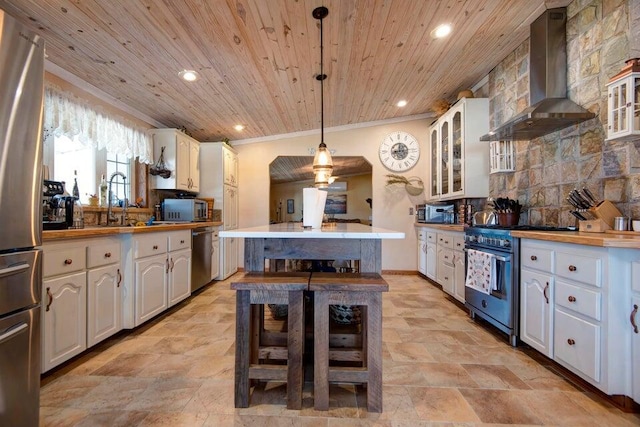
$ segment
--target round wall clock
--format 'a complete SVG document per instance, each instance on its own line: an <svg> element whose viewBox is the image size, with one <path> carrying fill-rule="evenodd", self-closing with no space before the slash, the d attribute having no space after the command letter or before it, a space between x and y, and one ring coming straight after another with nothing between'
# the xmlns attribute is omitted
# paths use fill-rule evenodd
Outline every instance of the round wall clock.
<svg viewBox="0 0 640 427"><path fill-rule="evenodd" d="M380 159L383 165L390 170L396 172L401 172L411 169L418 161L420 154L420 148L417 139L412 135L406 132L400 131L396 131L386 136L380 145L379 152Z"/></svg>

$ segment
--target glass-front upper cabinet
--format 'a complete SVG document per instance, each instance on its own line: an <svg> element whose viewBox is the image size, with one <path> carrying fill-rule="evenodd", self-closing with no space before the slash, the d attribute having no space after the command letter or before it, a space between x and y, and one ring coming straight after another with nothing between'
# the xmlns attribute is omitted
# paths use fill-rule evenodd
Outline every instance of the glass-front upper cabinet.
<svg viewBox="0 0 640 427"><path fill-rule="evenodd" d="M450 139L449 130L449 121L444 121L441 126L440 137L441 135L441 146L440 150L441 156L441 160L440 165L441 169L440 178L441 184L440 193L443 198L450 194L449 177L450 154L449 143Z"/></svg>
<svg viewBox="0 0 640 427"><path fill-rule="evenodd" d="M439 146L438 129L439 128L435 127L431 130L431 134L429 142L430 146L429 152L431 156L430 165L430 174L429 172L430 179L430 192L429 194L430 198L439 197L440 195L440 189L437 164L439 158L438 153Z"/></svg>
<svg viewBox="0 0 640 427"><path fill-rule="evenodd" d="M620 139L634 139L640 137L640 59L635 58L627 61L621 72L611 78L607 85L608 97L608 115L607 140Z"/></svg>
<svg viewBox="0 0 640 427"><path fill-rule="evenodd" d="M489 109L488 98L461 98L449 110L432 124L430 130L430 151L431 157L429 175L431 179L429 201L476 197L488 197L489 191L489 143L480 141L480 137L489 131Z"/></svg>

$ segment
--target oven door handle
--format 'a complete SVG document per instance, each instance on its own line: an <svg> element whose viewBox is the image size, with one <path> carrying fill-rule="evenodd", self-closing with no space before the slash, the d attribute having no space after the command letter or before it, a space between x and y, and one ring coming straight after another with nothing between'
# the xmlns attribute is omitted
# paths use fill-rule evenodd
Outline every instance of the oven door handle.
<svg viewBox="0 0 640 427"><path fill-rule="evenodd" d="M476 249L477 251L491 254L497 260L503 262L509 262L511 261L511 257L509 256L505 257L498 255L496 255L490 252L478 250ZM466 248L462 249L466 252L468 251L468 248Z"/></svg>

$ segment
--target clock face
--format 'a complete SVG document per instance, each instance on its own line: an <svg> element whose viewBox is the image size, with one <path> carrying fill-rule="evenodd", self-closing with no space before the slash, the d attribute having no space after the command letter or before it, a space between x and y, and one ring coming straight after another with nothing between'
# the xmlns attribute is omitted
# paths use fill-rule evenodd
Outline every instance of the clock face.
<svg viewBox="0 0 640 427"><path fill-rule="evenodd" d="M379 149L379 156L383 165L389 169L396 172L400 172L408 170L416 164L420 155L420 149L419 144L415 137L408 133L401 131L396 131L385 137L382 142Z"/></svg>

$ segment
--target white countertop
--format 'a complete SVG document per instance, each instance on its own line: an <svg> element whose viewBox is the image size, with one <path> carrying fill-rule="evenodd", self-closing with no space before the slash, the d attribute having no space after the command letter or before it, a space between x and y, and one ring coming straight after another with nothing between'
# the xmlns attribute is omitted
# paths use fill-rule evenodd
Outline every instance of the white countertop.
<svg viewBox="0 0 640 427"><path fill-rule="evenodd" d="M304 229L301 222L290 223L285 223L273 224L254 227L220 231L219 236L224 237L263 238L322 238L369 239L405 239L405 233L356 223L332 223L328 226L324 226L320 229Z"/></svg>

